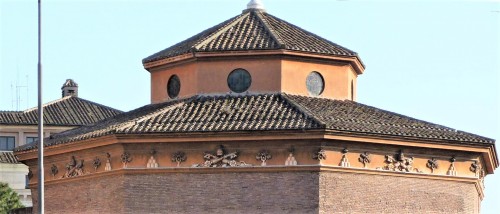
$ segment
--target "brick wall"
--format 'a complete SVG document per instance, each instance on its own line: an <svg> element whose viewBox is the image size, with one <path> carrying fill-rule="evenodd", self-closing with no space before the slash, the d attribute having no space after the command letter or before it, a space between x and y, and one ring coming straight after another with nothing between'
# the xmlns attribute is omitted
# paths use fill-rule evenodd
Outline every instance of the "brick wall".
<svg viewBox="0 0 500 214"><path fill-rule="evenodd" d="M94 178L84 178L46 186L46 213L211 213L369 213L474 213L478 211L479 200L474 184L416 178L336 172L233 172L222 173L166 173L113 175Z"/></svg>
<svg viewBox="0 0 500 214"><path fill-rule="evenodd" d="M173 174L141 175L128 175L125 180L125 212L130 213L318 213L318 173L304 172L282 172L280 173L237 173L215 174Z"/></svg>
<svg viewBox="0 0 500 214"><path fill-rule="evenodd" d="M322 172L320 175L320 213L340 213L344 212L351 213L477 213L479 209L479 199L477 191L474 184L461 183L452 181L447 181L423 179L403 177L346 173Z"/></svg>
<svg viewBox="0 0 500 214"><path fill-rule="evenodd" d="M106 177L101 177L94 179L80 179L58 184L48 185L45 186L45 213L75 213L123 213L124 208L123 201L123 175L113 175ZM34 200L34 213L38 213L37 204L37 193L36 189L32 189L32 192Z"/></svg>

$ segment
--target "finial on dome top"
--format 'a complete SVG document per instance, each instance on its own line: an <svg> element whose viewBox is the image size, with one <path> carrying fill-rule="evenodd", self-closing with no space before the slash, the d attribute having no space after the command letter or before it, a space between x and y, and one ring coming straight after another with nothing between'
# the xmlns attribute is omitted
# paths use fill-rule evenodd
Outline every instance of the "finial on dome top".
<svg viewBox="0 0 500 214"><path fill-rule="evenodd" d="M264 5L263 4L261 0L251 0L247 5L247 10L258 10L265 11Z"/></svg>

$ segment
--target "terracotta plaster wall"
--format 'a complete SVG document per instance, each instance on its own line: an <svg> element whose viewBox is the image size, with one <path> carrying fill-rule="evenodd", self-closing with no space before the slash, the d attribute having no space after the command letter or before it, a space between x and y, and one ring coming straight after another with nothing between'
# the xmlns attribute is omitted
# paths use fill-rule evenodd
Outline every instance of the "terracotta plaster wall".
<svg viewBox="0 0 500 214"><path fill-rule="evenodd" d="M181 84L181 88L178 98L187 97L197 94L226 94L231 92L227 84L227 76L234 70L240 68L247 70L251 74L252 80L252 84L248 90L250 93L261 92L279 92L281 83L280 80L280 68L281 64L279 59L236 59L214 60L202 60L194 62L190 62L156 71L151 71L151 103L158 103L170 100L167 94L167 84L170 77L175 74L179 77Z"/></svg>
<svg viewBox="0 0 500 214"><path fill-rule="evenodd" d="M125 192L123 196L125 201L125 213L318 213L318 172L310 172L252 173L251 172L210 174L189 174L175 173L169 174L127 175L125 181Z"/></svg>
<svg viewBox="0 0 500 214"><path fill-rule="evenodd" d="M282 62L282 91L305 96L310 96L306 86L306 78L311 72L316 71L322 75L325 83L325 87L323 93L318 97L337 99L351 99L350 93L351 81L353 78L355 83L356 76L348 65L337 65L325 64L314 62L307 62L284 59Z"/></svg>
<svg viewBox="0 0 500 214"><path fill-rule="evenodd" d="M321 172L319 177L320 213L433 213L479 213L479 197L474 184L452 181L434 180L404 177L332 172Z"/></svg>
<svg viewBox="0 0 500 214"><path fill-rule="evenodd" d="M197 71L198 65L195 63L190 62L178 66L167 68L163 70L151 72L151 103L159 103L164 102L170 100L170 99L167 93L167 84L169 79L172 75L176 75L179 77L181 84L180 92L179 93L179 97L185 97L193 95L197 93L198 89L197 85L198 85Z"/></svg>
<svg viewBox="0 0 500 214"><path fill-rule="evenodd" d="M52 213L72 213L76 214L80 213L84 214L103 213L124 213L124 202L123 198L124 192L123 187L124 175L110 175L112 176L99 177L99 179L75 179L70 182L64 182L45 186L45 213L49 214ZM34 213L37 213L38 199L37 189L35 187L32 191Z"/></svg>
<svg viewBox="0 0 500 214"><path fill-rule="evenodd" d="M198 62L199 67L198 74L199 89L198 93L202 94L211 93L220 93L225 94L231 92L227 84L228 75L234 70L240 68L247 70L251 74L252 82L250 88L247 90L251 93L260 92L279 92L281 83L280 80L280 73L281 67L280 60L271 58L269 59L262 58L264 59L236 59L220 61L202 61Z"/></svg>

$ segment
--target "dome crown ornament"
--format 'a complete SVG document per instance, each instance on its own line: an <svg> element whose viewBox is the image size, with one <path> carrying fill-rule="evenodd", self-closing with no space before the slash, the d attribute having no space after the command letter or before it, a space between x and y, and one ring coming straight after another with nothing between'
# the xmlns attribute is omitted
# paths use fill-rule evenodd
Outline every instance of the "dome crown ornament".
<svg viewBox="0 0 500 214"><path fill-rule="evenodd" d="M260 10L265 11L264 5L263 4L261 0L251 0L247 5L247 10Z"/></svg>

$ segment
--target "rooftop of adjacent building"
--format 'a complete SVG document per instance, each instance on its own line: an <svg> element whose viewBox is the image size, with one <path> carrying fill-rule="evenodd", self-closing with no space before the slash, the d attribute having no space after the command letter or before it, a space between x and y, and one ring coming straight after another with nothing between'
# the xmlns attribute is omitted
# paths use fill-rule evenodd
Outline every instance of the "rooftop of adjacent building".
<svg viewBox="0 0 500 214"><path fill-rule="evenodd" d="M78 84L71 79L67 79L61 88L63 96L62 98L43 104L44 114L44 125L63 126L79 126L92 124L109 117L122 113L122 111L103 105L78 97ZM38 122L38 107L34 107L23 111L0 111L0 125L36 125Z"/></svg>

